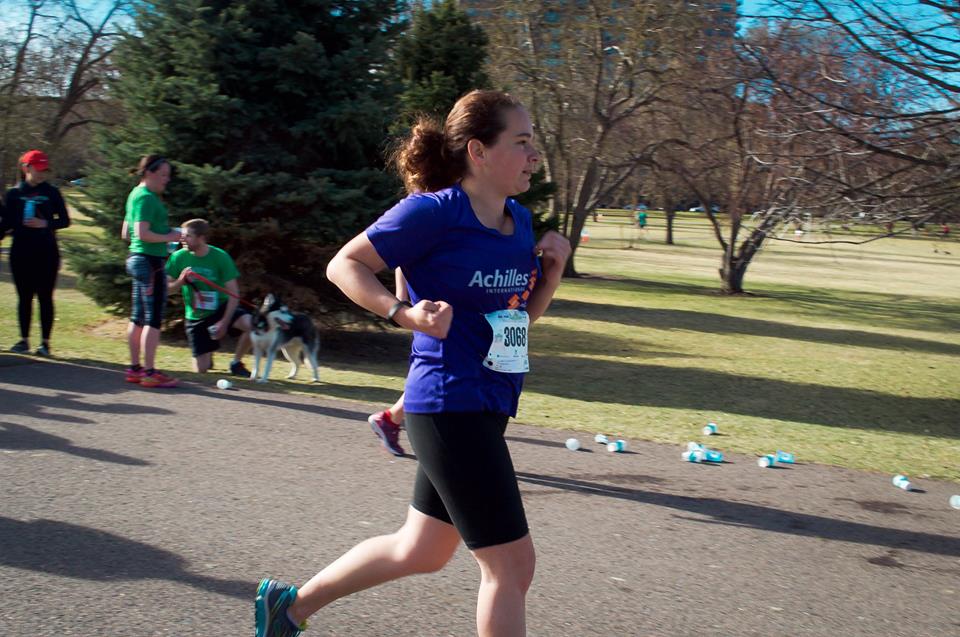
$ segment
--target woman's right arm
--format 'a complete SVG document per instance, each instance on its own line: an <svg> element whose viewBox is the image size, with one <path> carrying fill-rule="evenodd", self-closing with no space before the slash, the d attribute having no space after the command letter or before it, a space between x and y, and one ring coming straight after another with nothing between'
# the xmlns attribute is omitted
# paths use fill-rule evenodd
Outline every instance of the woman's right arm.
<svg viewBox="0 0 960 637"><path fill-rule="evenodd" d="M401 269L399 267L395 269L395 293L398 300L410 302L410 298L406 280Z"/></svg>
<svg viewBox="0 0 960 637"><path fill-rule="evenodd" d="M327 278L340 288L347 297L362 307L384 318L399 299L379 281L376 274L387 267L364 231L344 246L329 263L327 269ZM442 339L447 335L453 315L453 308L447 302L422 300L413 307L400 309L394 316L395 322L404 327Z"/></svg>

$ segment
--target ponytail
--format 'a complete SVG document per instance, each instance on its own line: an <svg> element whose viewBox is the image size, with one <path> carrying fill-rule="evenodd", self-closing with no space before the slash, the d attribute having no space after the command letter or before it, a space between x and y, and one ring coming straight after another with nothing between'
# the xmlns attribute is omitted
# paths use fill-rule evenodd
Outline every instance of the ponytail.
<svg viewBox="0 0 960 637"><path fill-rule="evenodd" d="M401 140L389 157L389 163L393 165L401 177L408 192L434 192L452 186L462 179L468 173L467 144L473 138L488 146L494 144L502 131L506 128L504 114L507 110L521 107L520 101L508 94L498 91L474 90L459 99L449 113L442 127L436 120L423 116L419 118L407 138Z"/></svg>

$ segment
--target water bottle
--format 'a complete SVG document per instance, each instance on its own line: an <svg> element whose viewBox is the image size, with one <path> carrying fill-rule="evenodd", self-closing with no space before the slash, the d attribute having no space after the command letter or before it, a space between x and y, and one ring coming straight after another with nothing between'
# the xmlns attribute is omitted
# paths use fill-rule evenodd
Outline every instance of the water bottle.
<svg viewBox="0 0 960 637"><path fill-rule="evenodd" d="M723 463L723 453L717 450L715 450L704 448L703 451L703 457L704 461L714 463Z"/></svg>
<svg viewBox="0 0 960 637"><path fill-rule="evenodd" d="M769 468L774 466L776 462L776 456L773 454L767 454L758 458L757 463L761 468Z"/></svg>
<svg viewBox="0 0 960 637"><path fill-rule="evenodd" d="M172 253L176 251L180 248L180 241L174 241L168 243L168 253ZM177 228L180 232L182 238L183 235L183 228Z"/></svg>
<svg viewBox="0 0 960 637"><path fill-rule="evenodd" d="M597 444L607 445L609 441L608 440L606 434L599 433L595 435L594 439Z"/></svg>
<svg viewBox="0 0 960 637"><path fill-rule="evenodd" d="M795 457L793 453L778 450L775 455L775 459L777 463L788 464L795 464Z"/></svg>
<svg viewBox="0 0 960 637"><path fill-rule="evenodd" d="M911 491L912 487L908 477L899 473L898 475L894 476L892 480L893 485L905 491Z"/></svg>
<svg viewBox="0 0 960 637"><path fill-rule="evenodd" d="M211 339L216 340L216 333L217 335L218 328L217 324L213 324L208 327L208 332Z"/></svg>
<svg viewBox="0 0 960 637"><path fill-rule="evenodd" d="M23 220L25 221L34 219L36 217L36 213L35 209L36 205L36 201L33 199L25 199L24 201Z"/></svg>
<svg viewBox="0 0 960 637"><path fill-rule="evenodd" d="M949 500L950 505L952 508L960 510L960 495L952 495Z"/></svg>
<svg viewBox="0 0 960 637"><path fill-rule="evenodd" d="M713 422L709 422L703 429L703 435L707 436L716 434L718 430L717 424Z"/></svg>
<svg viewBox="0 0 960 637"><path fill-rule="evenodd" d="M681 458L685 461L695 463L699 463L703 462L704 457L704 453L700 448L695 450L689 450L682 453Z"/></svg>

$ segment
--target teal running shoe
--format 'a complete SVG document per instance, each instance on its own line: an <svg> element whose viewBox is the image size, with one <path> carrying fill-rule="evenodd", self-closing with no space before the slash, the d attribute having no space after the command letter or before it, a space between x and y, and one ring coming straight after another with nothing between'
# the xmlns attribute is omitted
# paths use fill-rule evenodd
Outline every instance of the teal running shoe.
<svg viewBox="0 0 960 637"><path fill-rule="evenodd" d="M259 582L255 602L255 617L256 637L297 637L306 627L306 621L299 626L294 625L287 616L287 610L296 598L297 587L271 579L263 579Z"/></svg>

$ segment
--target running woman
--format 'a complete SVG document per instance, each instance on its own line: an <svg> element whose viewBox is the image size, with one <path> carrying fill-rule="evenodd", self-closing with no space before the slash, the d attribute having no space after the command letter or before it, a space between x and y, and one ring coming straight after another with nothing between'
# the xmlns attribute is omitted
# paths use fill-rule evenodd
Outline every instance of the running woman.
<svg viewBox="0 0 960 637"><path fill-rule="evenodd" d="M307 618L334 600L397 578L442 569L463 540L478 563L481 577L476 615L479 637L518 637L526 634L525 597L534 576L535 554L504 433L509 417L516 414L524 373L528 370L527 328L548 309L571 249L563 235L551 231L535 242L531 213L509 197L526 191L539 162L529 115L515 98L497 91L473 91L457 101L442 127L422 118L393 157L410 195L343 247L328 266L327 276L359 305L415 332L404 398L406 431L419 461L412 500L403 525L394 533L364 540L298 588L272 579L261 580L255 599L256 637L290 637L300 634ZM376 272L400 266L408 282L409 302L399 300L378 281Z"/></svg>
<svg viewBox="0 0 960 637"><path fill-rule="evenodd" d="M6 193L3 221L0 225L0 240L10 229L13 237L10 253L10 267L18 296L18 318L21 339L9 349L17 353L26 353L30 351L29 334L31 325L33 298L37 297L40 313L41 343L34 352L39 356L50 356L50 339L55 316L53 297L61 261L55 231L71 225L67 209L59 190L47 182L49 163L48 155L39 150L29 150L19 158L19 168L22 178L20 184Z"/></svg>
<svg viewBox="0 0 960 637"><path fill-rule="evenodd" d="M140 177L140 183L130 192L126 204L126 213L121 232L121 237L131 243L125 269L132 278L132 309L127 331L131 365L126 371L125 382L137 383L146 388L176 387L177 380L155 369L155 356L160 340L160 331L166 305L167 285L164 263L168 253L168 243L178 242L182 239L180 229L170 229L168 211L161 197L171 178L171 164L161 155L149 155L141 158L137 169L131 172ZM139 364L143 354L143 365Z"/></svg>

